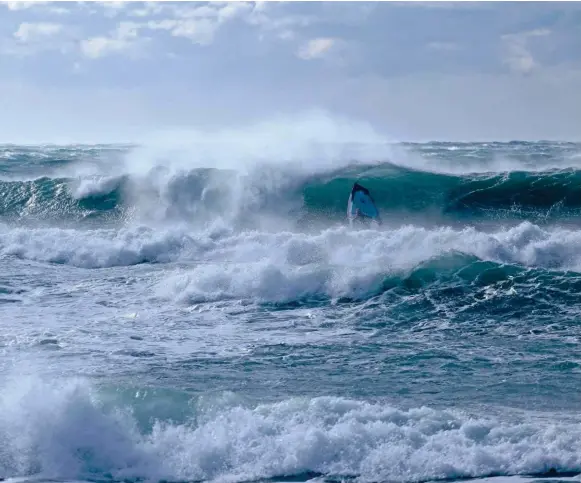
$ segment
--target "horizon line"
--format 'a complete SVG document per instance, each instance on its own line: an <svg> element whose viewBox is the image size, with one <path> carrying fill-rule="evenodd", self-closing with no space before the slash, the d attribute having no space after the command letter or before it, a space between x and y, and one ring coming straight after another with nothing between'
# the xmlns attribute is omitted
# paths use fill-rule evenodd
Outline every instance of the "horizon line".
<svg viewBox="0 0 581 483"><path fill-rule="evenodd" d="M483 144L491 143L498 144L525 143L532 143L536 144L543 143L581 144L581 139L538 139L534 140L530 139L520 139L519 138L502 140L498 139L482 139L468 140L456 139L458 140L448 139L408 140L377 142L373 143L364 141L360 142L327 142L324 144L375 144L390 145L413 144ZM40 141L36 142L26 142L0 141L0 148L13 147L53 147L74 146L95 147L99 146L118 147L138 147L147 145L149 143L142 141L97 141L93 142L79 141L44 142Z"/></svg>

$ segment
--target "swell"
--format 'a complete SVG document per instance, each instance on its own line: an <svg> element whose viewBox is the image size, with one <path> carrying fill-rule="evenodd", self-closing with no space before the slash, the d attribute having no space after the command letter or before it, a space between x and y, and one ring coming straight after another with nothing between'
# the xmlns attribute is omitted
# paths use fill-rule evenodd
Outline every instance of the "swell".
<svg viewBox="0 0 581 483"><path fill-rule="evenodd" d="M243 176L232 171L205 169L168 173L162 168L150 170L145 176L125 175L115 177L59 178L42 177L26 181L0 180L0 217L7 219L57 219L77 221L89 218L120 220L132 209L151 215L155 211L157 218L187 221L207 221L219 216L228 217L234 222L250 215L255 216L274 214L301 223L317 220L344 221L347 196L354 181L359 182L370 189L385 220L400 219L419 215L447 221L492 220L528 220L537 223L562 219L575 219L581 215L581 171L572 169L537 172L515 171L511 172L455 175L413 170L386 163L378 166L353 167L317 176L291 178L277 171Z"/></svg>

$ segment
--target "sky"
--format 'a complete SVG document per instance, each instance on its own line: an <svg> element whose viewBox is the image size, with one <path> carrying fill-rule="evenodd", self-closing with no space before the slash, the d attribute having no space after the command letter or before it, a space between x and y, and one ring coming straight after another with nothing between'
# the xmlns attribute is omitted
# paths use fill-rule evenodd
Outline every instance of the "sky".
<svg viewBox="0 0 581 483"><path fill-rule="evenodd" d="M446 140L450 141L536 139L581 140L581 3L569 2L415 2L0 2L0 142L137 142L159 131L215 130L285 119L288 124L301 122L314 112L370 125L392 141Z"/></svg>

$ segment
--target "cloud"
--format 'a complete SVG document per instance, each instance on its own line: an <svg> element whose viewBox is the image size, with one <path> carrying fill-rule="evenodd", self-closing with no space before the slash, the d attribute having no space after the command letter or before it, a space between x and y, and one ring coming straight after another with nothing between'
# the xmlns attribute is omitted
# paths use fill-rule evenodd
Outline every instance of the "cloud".
<svg viewBox="0 0 581 483"><path fill-rule="evenodd" d="M252 11L253 7L251 3L245 2L233 2L227 4L221 8L217 12L219 21L224 21L236 18L248 13Z"/></svg>
<svg viewBox="0 0 581 483"><path fill-rule="evenodd" d="M123 1L110 1L102 2L104 1L99 1L94 3L99 5L105 9L104 15L108 17L115 17L121 13L121 11L125 9L128 3Z"/></svg>
<svg viewBox="0 0 581 483"><path fill-rule="evenodd" d="M228 3L214 2L207 5L177 4L147 3L141 8L132 10L129 15L136 17L144 17L156 15L162 18L140 23L139 28L144 29L167 31L172 36L185 38L198 45L208 45L213 42L216 34L223 24L237 18L241 18L253 11L252 3L244 2Z"/></svg>
<svg viewBox="0 0 581 483"><path fill-rule="evenodd" d="M147 17L157 15L163 12L167 8L167 4L163 2L146 2L141 8L137 8L131 9L128 13L128 15L136 17Z"/></svg>
<svg viewBox="0 0 581 483"><path fill-rule="evenodd" d="M169 19L158 21L149 21L146 25L149 29L158 30L165 30L171 33L172 36L186 38L197 44L204 45L208 45L212 43L216 32L219 27L219 24L207 18L201 18L197 19L187 19L183 20L175 19Z"/></svg>
<svg viewBox="0 0 581 483"><path fill-rule="evenodd" d="M71 93L81 87L94 109L101 109L103 125L110 123L111 106L125 102L124 92L143 89L119 127L142 122L155 126L242 122L249 117L313 107L326 107L386 125L388 130L398 135L444 136L449 131L460 136L497 136L504 130L512 136L571 133L579 122L578 101L575 110L563 99L579 91L579 68L581 10L572 4L538 3L530 4L455 2L354 3L312 2L53 2L31 2L0 3L0 56L4 53L0 67L2 80L17 85L34 84L40 99L53 86L71 107L59 122L81 129L77 115L82 96ZM18 102L23 106L22 127L34 117L39 129L64 129L51 120L59 109L57 102L45 108L47 122L38 121L38 101L23 93ZM95 93L100 90L118 89L119 97L106 102ZM1 129L17 130L6 120ZM539 97L534 104L527 108L527 99ZM56 8L68 12L68 16L56 15ZM128 69L125 59L138 59Z"/></svg>
<svg viewBox="0 0 581 483"><path fill-rule="evenodd" d="M262 2L223 2L217 1L204 4L184 2L83 2L76 4L78 13L95 17L100 15L102 20L90 22L94 25L102 25L104 20L119 17L126 19L133 18L135 22L125 21L118 25L124 25L106 34L98 31L87 38L79 32L77 39L68 47L79 52L84 56L93 59L102 58L111 55L136 54L147 39L139 37L145 31L164 31L173 37L186 39L199 46L207 46L213 43L218 32L225 25L237 20L258 30L260 40L264 40L266 34L271 33L277 38L288 42L298 40L297 30L314 24L316 16L289 13L286 5L273 5ZM44 14L58 14L73 13L75 9L54 5L49 2L36 1L27 3L11 2L4 3L8 8L14 10L39 5ZM21 39L58 32L56 25L45 22L40 23L37 32L25 25L15 38ZM314 58L323 55L317 49L329 49L324 40L317 40L303 52L305 57ZM22 46L3 46L4 53L24 53ZM48 49L44 48L34 50L30 48L25 52L29 54ZM132 26L130 31L123 31L128 25ZM163 39L159 38L155 41L163 43ZM88 30L89 25L84 25L84 30Z"/></svg>
<svg viewBox="0 0 581 483"><path fill-rule="evenodd" d="M45 4L49 2L40 1L28 2L19 2L3 1L5 2L0 2L4 5L10 10L14 11L27 9L41 4Z"/></svg>
<svg viewBox="0 0 581 483"><path fill-rule="evenodd" d="M0 44L0 53L4 55L8 55L23 59L28 56L50 51L60 52L62 54L66 54L72 52L75 48L75 28L69 28L62 24L49 22L23 22L18 27L11 37L3 40Z"/></svg>
<svg viewBox="0 0 581 483"><path fill-rule="evenodd" d="M183 37L188 39L195 43L202 45L208 45L213 42L215 34L222 25L239 17L242 17L252 11L252 4L246 2L226 3L222 6L219 1L212 4L192 7L180 5L173 7L174 18L155 23L149 23L150 28L160 28L168 30L173 37Z"/></svg>
<svg viewBox="0 0 581 483"><path fill-rule="evenodd" d="M309 41L298 50L297 55L300 58L304 60L310 60L324 57L333 47L336 43L336 40L332 38L325 38L316 38Z"/></svg>
<svg viewBox="0 0 581 483"><path fill-rule="evenodd" d="M33 1L22 1L14 2L6 1L0 2L0 5L3 5L11 11L17 11L29 9L33 8L39 11L42 11L48 13L57 14L61 15L70 13L70 9L60 4L56 5L57 2L51 2L45 1L35 0Z"/></svg>
<svg viewBox="0 0 581 483"><path fill-rule="evenodd" d="M144 38L140 38L139 33L144 30L165 31L174 37L181 37L200 45L210 45L214 40L215 34L223 24L252 10L252 5L244 2L221 5L219 1L212 4L199 6L198 4L163 4L147 3L134 10L129 10L128 15L134 17L145 17L153 15L161 15L161 19L136 22L122 22L110 36L98 36L87 39L81 42L81 51L87 57L95 59L114 54L129 53L133 54L137 52L137 48L143 44ZM122 2L116 2L114 6L107 5L107 9L117 12L127 5Z"/></svg>
<svg viewBox="0 0 581 483"><path fill-rule="evenodd" d="M125 50L130 44L129 42L123 39L102 37L94 37L81 41L81 50L85 56L94 59L113 53Z"/></svg>
<svg viewBox="0 0 581 483"><path fill-rule="evenodd" d="M54 23L42 22L37 23L23 22L14 34L15 38L22 42L33 42L42 40L60 33L63 29L63 25Z"/></svg>
<svg viewBox="0 0 581 483"><path fill-rule="evenodd" d="M91 59L95 59L109 55L127 52L132 53L136 53L137 48L147 39L143 38L140 39L138 34L139 32L140 24L133 22L121 22L116 29L109 37L99 36L91 38L81 41L80 46L81 52L87 57Z"/></svg>
<svg viewBox="0 0 581 483"><path fill-rule="evenodd" d="M289 14L282 11L281 6L285 4L258 2L245 18L247 23L259 29L259 39L264 40L266 34L273 33L275 37L284 40L292 40L296 38L297 34L297 30L306 28L317 22L317 17L313 15L297 14Z"/></svg>
<svg viewBox="0 0 581 483"><path fill-rule="evenodd" d="M550 35L551 31L547 29L537 29L529 31L503 35L501 38L505 45L505 55L503 62L508 65L513 72L524 74L530 74L538 65L531 52L528 45L529 39L536 37L544 37Z"/></svg>

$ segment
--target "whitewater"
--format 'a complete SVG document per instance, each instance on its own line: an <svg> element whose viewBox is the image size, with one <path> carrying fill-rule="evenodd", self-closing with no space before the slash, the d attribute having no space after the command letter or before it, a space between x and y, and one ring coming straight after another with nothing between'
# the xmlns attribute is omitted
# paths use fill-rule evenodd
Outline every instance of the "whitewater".
<svg viewBox="0 0 581 483"><path fill-rule="evenodd" d="M581 145L570 142L446 142L400 143L385 138L366 124L314 116L296 121L278 120L232 130L164 132L136 145L0 145L0 478L6 481L117 482L312 482L412 483L469 479L493 483L528 481L578 481L581 470L581 417L579 413L581 313ZM347 196L355 180L370 189L385 223L380 228L350 228L345 222Z"/></svg>

